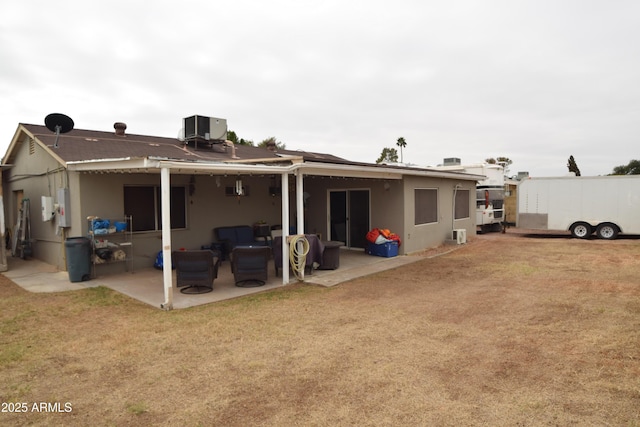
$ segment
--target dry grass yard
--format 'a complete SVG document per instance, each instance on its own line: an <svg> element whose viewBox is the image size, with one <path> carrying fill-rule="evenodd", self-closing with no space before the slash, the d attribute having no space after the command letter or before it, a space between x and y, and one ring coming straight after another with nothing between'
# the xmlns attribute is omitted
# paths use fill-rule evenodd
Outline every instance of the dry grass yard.
<svg viewBox="0 0 640 427"><path fill-rule="evenodd" d="M30 294L0 275L0 425L139 426L442 426L485 425L496 426L640 426L640 239L580 241L560 236L531 237L511 229L505 234L481 235L455 251L397 269L328 288L294 285L254 296L183 310L164 312L102 288L53 294Z"/></svg>

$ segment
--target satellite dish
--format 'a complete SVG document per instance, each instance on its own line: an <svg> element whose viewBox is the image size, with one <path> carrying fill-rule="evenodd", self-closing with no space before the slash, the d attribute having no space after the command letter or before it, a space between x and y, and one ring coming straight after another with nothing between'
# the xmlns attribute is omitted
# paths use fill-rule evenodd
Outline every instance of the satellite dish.
<svg viewBox="0 0 640 427"><path fill-rule="evenodd" d="M181 128L178 133L177 139L181 142L184 142L185 140L185 128Z"/></svg>
<svg viewBox="0 0 640 427"><path fill-rule="evenodd" d="M57 113L53 113L45 116L45 125L50 131L55 132L56 136L54 148L58 148L58 138L61 133L66 133L70 131L74 128L74 124L73 120L69 117L63 114Z"/></svg>

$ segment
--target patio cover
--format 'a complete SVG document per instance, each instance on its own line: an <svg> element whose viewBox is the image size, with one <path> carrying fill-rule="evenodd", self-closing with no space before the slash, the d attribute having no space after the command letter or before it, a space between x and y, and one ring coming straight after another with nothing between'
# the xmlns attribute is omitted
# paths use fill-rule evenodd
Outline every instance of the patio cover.
<svg viewBox="0 0 640 427"><path fill-rule="evenodd" d="M238 162L191 162L149 157L135 157L67 162L67 170L81 172L112 172L157 173L161 174L162 248L164 261L163 266L164 302L161 307L168 310L173 309L173 286L171 258L170 197L170 174L280 174L282 181L282 220L283 236L282 255L283 265L289 265L289 246L286 240L289 228L289 188L286 184L289 175L294 175L296 180L297 230L304 230L303 185L303 175L351 177L349 178L367 178L400 180L405 175L411 175L459 179L473 181L484 180L484 176L416 168L359 164L304 162L294 156L275 159L254 160L251 164ZM283 268L282 279L283 285L289 284L289 268Z"/></svg>

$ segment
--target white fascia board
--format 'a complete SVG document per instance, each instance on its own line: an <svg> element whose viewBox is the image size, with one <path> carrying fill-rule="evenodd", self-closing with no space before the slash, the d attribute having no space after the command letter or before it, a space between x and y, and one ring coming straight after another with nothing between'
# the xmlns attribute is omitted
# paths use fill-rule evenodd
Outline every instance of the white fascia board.
<svg viewBox="0 0 640 427"><path fill-rule="evenodd" d="M71 171L120 171L122 172L137 168L146 168L150 167L146 158L128 158L101 159L97 160L72 161L66 162L67 169Z"/></svg>
<svg viewBox="0 0 640 427"><path fill-rule="evenodd" d="M312 163L306 163L296 164L291 166L292 170L300 169L304 175L327 176L331 176L355 178L367 178L390 179L402 179L402 174L395 170L384 168L379 168L355 165L319 163L314 162Z"/></svg>
<svg viewBox="0 0 640 427"><path fill-rule="evenodd" d="M278 166L254 165L227 163L183 162L149 158L122 158L118 159L108 159L68 162L67 166L70 171L97 172L112 172L159 173L161 168L170 169L172 173L186 174L207 173L280 173L288 171L288 167Z"/></svg>
<svg viewBox="0 0 640 427"><path fill-rule="evenodd" d="M407 175L420 176L433 177L437 178L454 179L462 180L467 181L481 181L487 178L483 175L471 174L459 172L444 172L429 170L431 171L413 171Z"/></svg>
<svg viewBox="0 0 640 427"><path fill-rule="evenodd" d="M300 163L286 166L280 165L234 163L190 162L185 162L156 158L119 158L117 159L109 159L67 162L67 168L72 171L99 172L115 172L158 173L162 167L170 169L172 173L185 174L209 173L214 174L259 174L292 173L298 169L306 175L348 177L355 178L388 179L399 180L407 175L475 181L483 180L485 176L479 175L423 169L404 169L342 164L318 163Z"/></svg>
<svg viewBox="0 0 640 427"><path fill-rule="evenodd" d="M405 175L465 180L472 181L477 181L485 178L483 175L469 174L457 172L452 172L423 169L405 169L339 164L305 163L297 165L293 165L292 168L302 170L305 175L339 176L355 178L400 179Z"/></svg>
<svg viewBox="0 0 640 427"><path fill-rule="evenodd" d="M227 173L250 174L271 174L289 172L292 166L271 166L263 164L253 165L254 164L232 163L190 163L170 161L159 161L159 168L168 168L174 173Z"/></svg>

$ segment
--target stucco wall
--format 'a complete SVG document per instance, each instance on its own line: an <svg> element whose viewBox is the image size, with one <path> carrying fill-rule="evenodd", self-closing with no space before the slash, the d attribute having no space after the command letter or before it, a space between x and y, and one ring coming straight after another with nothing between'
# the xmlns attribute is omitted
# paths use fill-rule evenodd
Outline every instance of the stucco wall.
<svg viewBox="0 0 640 427"><path fill-rule="evenodd" d="M309 176L305 177L304 189L310 196L305 208L306 231L310 233L321 233L324 240L332 237L328 231L329 221L329 195L330 191L351 190L368 190L370 199L370 227L388 228L400 235L403 229L401 209L403 193L401 181L397 180L364 179L346 178L337 178Z"/></svg>
<svg viewBox="0 0 640 427"><path fill-rule="evenodd" d="M452 237L452 229L466 229L468 236L475 235L475 182L409 176L404 178L404 194L405 200L404 221L406 225L403 236L403 244L401 248L401 253L405 254L419 251L425 248L436 247ZM434 188L438 190L438 221L434 223L415 225L415 188ZM453 204L455 185L460 185L459 189L469 190L469 199L470 214L468 218L453 221Z"/></svg>
<svg viewBox="0 0 640 427"><path fill-rule="evenodd" d="M468 236L475 234L475 182L458 180L408 176L401 180L361 179L318 177L305 177L304 188L310 195L306 206L305 215L307 232L322 234L324 239L328 237L327 226L329 221L328 202L328 193L332 190L365 189L370 191L371 214L370 228L387 228L401 236L402 242L399 253L406 254L441 245L445 240L451 239L452 229L465 228ZM415 225L415 207L414 192L415 188L438 188L438 223ZM469 192L469 217L453 221L453 198L456 185Z"/></svg>
<svg viewBox="0 0 640 427"><path fill-rule="evenodd" d="M244 225L251 225L259 221L275 224L281 224L281 196L270 196L269 189L271 182L271 176L242 176L243 185L249 188L249 195L244 197L225 196L225 187L235 185L236 177L196 175L193 194L189 196L189 183L191 175L171 174L171 186L185 186L187 190L187 228L173 230L171 234L173 248L199 249L201 245L206 245L214 241L213 228L221 226ZM160 174L124 174L81 174L81 215L85 220L82 233L87 233L86 217L92 215L112 219L124 217L124 185L160 185ZM157 253L161 250L161 231L134 232L134 262L136 268L152 267Z"/></svg>
<svg viewBox="0 0 640 427"><path fill-rule="evenodd" d="M328 194L330 190L369 189L371 202L371 227L388 228L403 237L403 254L438 245L451 237L452 228L465 228L470 236L475 230L474 206L475 200L475 187L473 182L417 177L408 177L403 180L341 179L307 176L304 180L304 190L309 195L305 208L305 233L321 233L324 238L328 238ZM271 196L268 189L272 182L270 177L243 177L243 183L251 188L249 196L240 198L224 196L224 187L234 185L236 177L212 177L199 174L196 178L195 191L188 201L187 230L173 230L172 236L174 247L193 247L208 243L213 239L212 230L215 226L245 224L250 225L258 221L265 221L272 225L281 223L281 196ZM159 185L159 176L140 174L114 174L110 175L87 175L83 177L82 208L82 218L91 215L122 215L123 186L134 184ZM439 196L439 221L434 224L414 225L414 188L437 188ZM470 218L453 221L453 192L456 184L469 191ZM138 252L153 257L160 247L160 233L156 232L136 233ZM291 177L290 192L290 224L296 226L295 188ZM172 185L189 185L189 175L174 175L172 177ZM107 198L101 193L109 193Z"/></svg>
<svg viewBox="0 0 640 427"><path fill-rule="evenodd" d="M15 160L12 167L3 172L4 199L6 218L6 225L10 232L11 237L15 236L15 228L20 207L18 194L30 200L30 219L33 256L44 261L57 266L61 269L65 269L64 243L62 230L58 228L56 220L42 222L42 196L51 196L57 204L56 194L58 188L68 187L68 176L57 161L39 145L30 141L28 137L24 137L15 147Z"/></svg>

